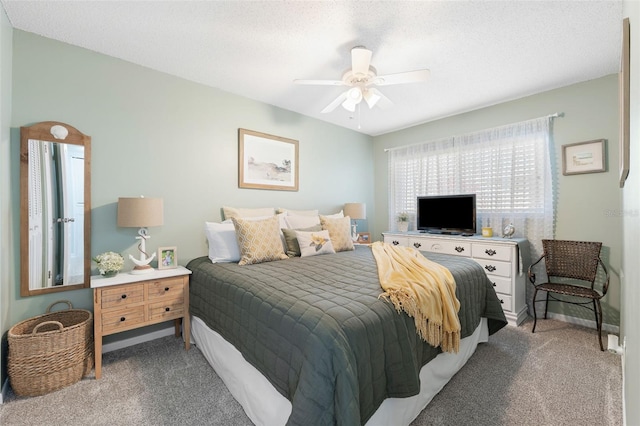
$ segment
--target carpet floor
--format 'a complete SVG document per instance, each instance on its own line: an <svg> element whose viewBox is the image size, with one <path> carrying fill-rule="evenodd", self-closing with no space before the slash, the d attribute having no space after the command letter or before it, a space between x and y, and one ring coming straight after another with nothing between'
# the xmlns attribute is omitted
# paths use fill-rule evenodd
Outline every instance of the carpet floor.
<svg viewBox="0 0 640 426"><path fill-rule="evenodd" d="M621 357L598 349L596 331L554 320L539 320L535 335L531 333L532 320L528 320L519 327L507 327L490 337L490 341L479 346L475 354L415 420L411 426L468 425L482 426L515 425L608 425L615 426L622 425L622 386ZM184 351L181 340L170 336L104 354L102 379L94 380L93 373L69 387L38 397L19 397L9 391L6 402L0 406L0 426L37 425L219 425L248 426L252 424L195 345L190 351Z"/></svg>

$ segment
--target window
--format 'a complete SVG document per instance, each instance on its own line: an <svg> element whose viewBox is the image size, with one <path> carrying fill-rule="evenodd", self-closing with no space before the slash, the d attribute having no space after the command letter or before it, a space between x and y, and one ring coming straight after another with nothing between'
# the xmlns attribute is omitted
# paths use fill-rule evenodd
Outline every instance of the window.
<svg viewBox="0 0 640 426"><path fill-rule="evenodd" d="M529 239L535 252L534 243L544 238L551 238L553 234L553 201L550 156L550 117L537 119L467 134L389 150L389 229L395 229L397 213L407 212L415 230L416 200L421 195L476 194L477 227L493 227L495 235L501 235L503 227L512 222L516 229L516 236Z"/></svg>

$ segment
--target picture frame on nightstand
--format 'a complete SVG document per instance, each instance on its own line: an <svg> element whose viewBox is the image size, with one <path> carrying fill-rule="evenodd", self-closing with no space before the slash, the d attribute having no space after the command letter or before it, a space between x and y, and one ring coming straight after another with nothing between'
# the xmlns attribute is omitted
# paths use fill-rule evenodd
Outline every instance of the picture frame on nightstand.
<svg viewBox="0 0 640 426"><path fill-rule="evenodd" d="M177 247L159 247L158 250L158 269L168 269L177 268L178 264L177 251Z"/></svg>
<svg viewBox="0 0 640 426"><path fill-rule="evenodd" d="M370 242L370 233L366 232L362 232L358 233L357 243L365 244L369 244Z"/></svg>

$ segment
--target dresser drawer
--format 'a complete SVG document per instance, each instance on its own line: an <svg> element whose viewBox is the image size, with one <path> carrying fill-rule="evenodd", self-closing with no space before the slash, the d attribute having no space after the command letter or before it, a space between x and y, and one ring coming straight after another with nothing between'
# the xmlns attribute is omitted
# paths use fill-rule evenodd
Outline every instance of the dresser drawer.
<svg viewBox="0 0 640 426"><path fill-rule="evenodd" d="M509 295L511 294L511 280L510 278L495 276L497 275L488 275L489 279L492 283L494 290L498 293Z"/></svg>
<svg viewBox="0 0 640 426"><path fill-rule="evenodd" d="M107 288L102 291L101 305L102 309L107 309L119 307L124 307L131 304L142 302L144 299L144 290L142 285L137 284L135 285L125 285L112 288Z"/></svg>
<svg viewBox="0 0 640 426"><path fill-rule="evenodd" d="M474 243L472 251L474 258L490 259L495 260L510 262L511 258L512 248L507 246L496 245L486 244L478 244Z"/></svg>
<svg viewBox="0 0 640 426"><path fill-rule="evenodd" d="M176 278L153 281L148 283L148 296L150 300L167 297L171 297L175 298L178 297L182 298L184 287L184 283L181 277Z"/></svg>
<svg viewBox="0 0 640 426"><path fill-rule="evenodd" d="M447 254L467 257L471 257L471 244L467 242L452 241L446 240L423 238L425 239L415 238L410 240L410 245L421 251L426 251Z"/></svg>
<svg viewBox="0 0 640 426"><path fill-rule="evenodd" d="M511 296L498 293L497 295L499 300L500 300L503 311L511 311L512 309L512 300Z"/></svg>
<svg viewBox="0 0 640 426"><path fill-rule="evenodd" d="M183 317L185 313L184 312L184 302L182 297L174 299L151 303L149 305L149 320L155 320L163 318L168 319Z"/></svg>
<svg viewBox="0 0 640 426"><path fill-rule="evenodd" d="M511 263L498 261L479 259L473 259L481 265L485 272L489 275L493 275L505 277L511 277Z"/></svg>
<svg viewBox="0 0 640 426"><path fill-rule="evenodd" d="M145 322L144 307L145 306L142 305L124 309L120 309L108 312L103 312L101 317L102 321L102 330L104 334L114 332L123 329L129 329Z"/></svg>
<svg viewBox="0 0 640 426"><path fill-rule="evenodd" d="M390 236L384 236L384 242L390 244L402 246L409 246L409 238L405 236L400 236L392 235Z"/></svg>

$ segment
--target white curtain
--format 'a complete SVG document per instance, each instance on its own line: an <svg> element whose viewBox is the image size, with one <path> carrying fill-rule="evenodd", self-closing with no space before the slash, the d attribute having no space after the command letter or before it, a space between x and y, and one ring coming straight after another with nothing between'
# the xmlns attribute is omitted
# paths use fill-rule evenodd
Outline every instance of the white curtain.
<svg viewBox="0 0 640 426"><path fill-rule="evenodd" d="M492 227L495 235L501 236L503 227L512 222L516 230L514 237L528 238L534 259L542 253L541 239L554 237L554 201L550 153L552 117L544 117L531 120L466 134L398 148L389 149L388 159L389 177L389 230L396 229L396 216L403 211L410 215L410 229L415 229L416 202L419 195L476 194L477 227Z"/></svg>

